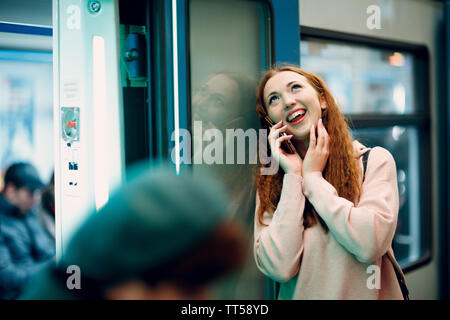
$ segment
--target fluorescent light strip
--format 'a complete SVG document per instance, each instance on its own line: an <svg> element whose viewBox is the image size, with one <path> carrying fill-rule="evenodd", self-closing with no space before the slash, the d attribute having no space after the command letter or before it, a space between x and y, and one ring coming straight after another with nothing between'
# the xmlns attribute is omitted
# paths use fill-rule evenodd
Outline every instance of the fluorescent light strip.
<svg viewBox="0 0 450 320"><path fill-rule="evenodd" d="M172 23L173 45L173 63L174 99L174 116L175 138L175 146L176 172L178 176L180 172L180 162L179 125L179 99L178 76L178 57L177 34L177 0L172 0Z"/></svg>
<svg viewBox="0 0 450 320"><path fill-rule="evenodd" d="M107 203L109 196L108 153L108 147L109 143L108 138L108 124L106 78L105 43L103 37L97 36L93 36L93 89L94 137L94 175L95 197L96 209L99 210Z"/></svg>

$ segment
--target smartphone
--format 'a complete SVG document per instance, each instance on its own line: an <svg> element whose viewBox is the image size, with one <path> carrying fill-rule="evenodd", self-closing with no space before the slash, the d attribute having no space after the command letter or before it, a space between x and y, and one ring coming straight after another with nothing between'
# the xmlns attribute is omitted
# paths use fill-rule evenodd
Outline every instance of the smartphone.
<svg viewBox="0 0 450 320"><path fill-rule="evenodd" d="M287 140L282 142L281 146L285 152L292 154L296 152L296 151L291 141ZM270 128L274 125L275 125L269 116L266 116L265 119ZM286 132L282 132L281 135L282 136L286 136L287 134Z"/></svg>

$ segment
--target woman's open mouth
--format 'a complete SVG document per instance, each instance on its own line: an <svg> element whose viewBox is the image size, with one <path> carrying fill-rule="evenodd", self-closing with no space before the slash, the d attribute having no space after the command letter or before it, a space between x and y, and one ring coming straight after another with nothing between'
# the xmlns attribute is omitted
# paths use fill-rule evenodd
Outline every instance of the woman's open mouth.
<svg viewBox="0 0 450 320"><path fill-rule="evenodd" d="M304 109L300 109L291 113L287 118L287 123L292 124L290 125L295 125L301 122L302 122L306 115L306 110Z"/></svg>

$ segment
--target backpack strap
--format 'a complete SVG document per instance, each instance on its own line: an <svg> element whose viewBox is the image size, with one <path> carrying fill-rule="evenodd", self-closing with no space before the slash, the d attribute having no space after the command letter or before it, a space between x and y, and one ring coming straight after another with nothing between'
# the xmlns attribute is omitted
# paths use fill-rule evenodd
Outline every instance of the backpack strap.
<svg viewBox="0 0 450 320"><path fill-rule="evenodd" d="M369 149L369 150L365 152L362 156L363 168L363 182L365 178L365 171L366 173L368 159L371 149Z"/></svg>
<svg viewBox="0 0 450 320"><path fill-rule="evenodd" d="M404 300L410 300L409 295L409 291L407 287L405 277L403 272L400 266L397 261L396 261L394 256L390 249L389 249L387 253L386 254L388 258L391 262L394 268L395 273L401 289Z"/></svg>
<svg viewBox="0 0 450 320"><path fill-rule="evenodd" d="M409 291L407 287L405 277L403 272L401 268L395 259L392 252L391 253L390 248L386 254L388 258L391 262L393 266L395 273L401 289L404 300L410 300L409 297ZM371 149L367 150L362 156L363 168L363 182L364 182L366 170L367 168L368 159Z"/></svg>

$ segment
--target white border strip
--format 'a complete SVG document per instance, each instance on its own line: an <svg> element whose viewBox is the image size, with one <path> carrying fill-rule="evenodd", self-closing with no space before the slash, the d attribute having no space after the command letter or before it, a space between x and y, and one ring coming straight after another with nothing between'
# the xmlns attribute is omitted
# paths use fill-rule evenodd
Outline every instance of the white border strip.
<svg viewBox="0 0 450 320"><path fill-rule="evenodd" d="M175 140L175 156L176 170L177 176L180 172L180 146L179 139L180 141L179 130L179 98L178 75L178 49L177 42L178 44L177 33L177 0L172 0L172 18L173 52L173 74L174 112L174 118Z"/></svg>
<svg viewBox="0 0 450 320"><path fill-rule="evenodd" d="M107 102L106 77L106 61L105 42L103 37L99 36L93 36L93 87L94 141L94 173L95 199L96 209L98 210L106 204L109 198L109 161L108 157L109 153L109 135Z"/></svg>

